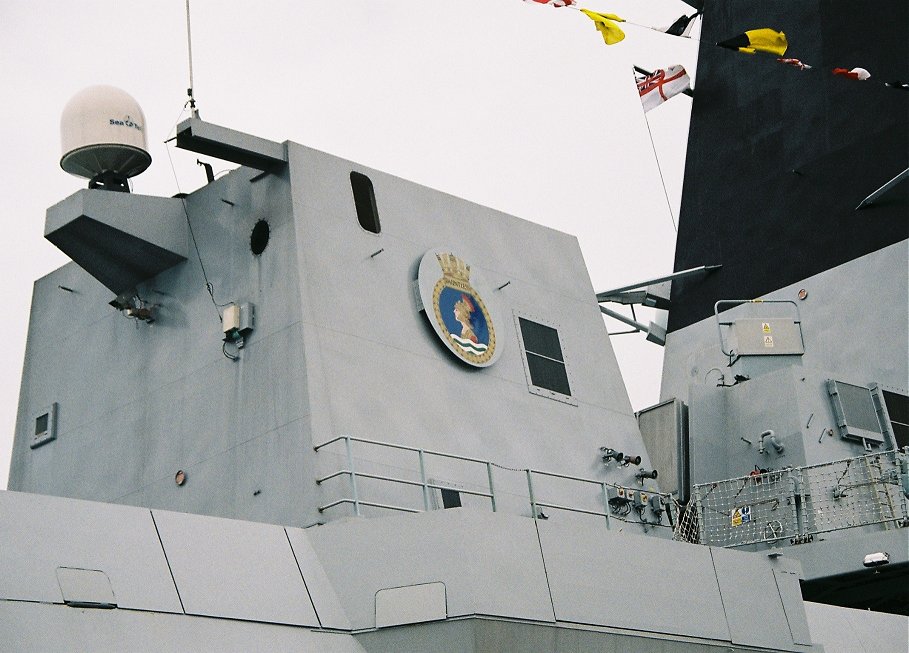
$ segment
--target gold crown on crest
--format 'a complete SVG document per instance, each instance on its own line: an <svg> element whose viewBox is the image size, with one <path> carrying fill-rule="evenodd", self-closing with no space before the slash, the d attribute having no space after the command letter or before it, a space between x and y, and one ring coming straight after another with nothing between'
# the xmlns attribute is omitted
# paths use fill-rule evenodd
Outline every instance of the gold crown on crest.
<svg viewBox="0 0 909 653"><path fill-rule="evenodd" d="M469 283L470 270L470 266L453 254L447 253L435 254L443 271L443 276L451 279L465 283Z"/></svg>

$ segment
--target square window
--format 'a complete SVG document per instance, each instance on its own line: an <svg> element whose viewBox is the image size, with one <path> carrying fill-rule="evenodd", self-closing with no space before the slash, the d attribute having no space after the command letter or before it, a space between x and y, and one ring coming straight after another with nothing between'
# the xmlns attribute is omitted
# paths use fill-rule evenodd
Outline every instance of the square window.
<svg viewBox="0 0 909 653"><path fill-rule="evenodd" d="M444 509L462 507L460 492L459 491L447 488L440 488L441 496Z"/></svg>
<svg viewBox="0 0 909 653"><path fill-rule="evenodd" d="M53 403L34 414L34 432L31 437L30 448L34 449L54 440L57 435L56 431L57 427L57 404Z"/></svg>

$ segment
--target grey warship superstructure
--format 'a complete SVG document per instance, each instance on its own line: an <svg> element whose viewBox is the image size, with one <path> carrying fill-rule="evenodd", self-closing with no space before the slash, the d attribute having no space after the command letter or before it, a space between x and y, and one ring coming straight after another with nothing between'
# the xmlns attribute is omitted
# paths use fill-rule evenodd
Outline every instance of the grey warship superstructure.
<svg viewBox="0 0 909 653"><path fill-rule="evenodd" d="M36 282L8 493L0 493L0 634L13 650L584 651L905 651L907 641L906 592L909 477L906 435L907 183L896 187L868 211L853 208L906 164L905 92L880 87L853 117L874 133L866 142L829 127L809 148L790 142L804 125L772 118L798 102L783 91L758 96L745 82L763 76L766 64L703 47L695 106L672 292L661 282L599 294L590 282L576 238L294 142L278 143L192 118L177 126L177 147L241 166L188 195L153 197L123 192L125 175L99 171L91 185L48 209L44 235L73 261ZM662 402L635 414L628 399L601 314L609 301L654 303L669 310ZM816 3L805 3L794 20L822 35L816 58L846 30ZM734 31L755 17L739 4L705 8L705 39ZM719 140L744 144L723 158L707 148L731 103L753 117ZM836 172L865 148L870 150L848 192ZM851 91L832 78L818 82L824 103ZM883 69L890 42L884 39L862 54ZM886 32L905 43L907 20L894 20ZM736 177L730 163L765 147ZM782 151L789 157L768 173L771 158Z"/></svg>

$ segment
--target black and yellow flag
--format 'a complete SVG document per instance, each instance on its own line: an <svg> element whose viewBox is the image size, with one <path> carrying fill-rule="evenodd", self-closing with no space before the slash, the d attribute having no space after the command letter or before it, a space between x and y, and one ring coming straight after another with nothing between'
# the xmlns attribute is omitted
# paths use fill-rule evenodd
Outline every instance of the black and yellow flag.
<svg viewBox="0 0 909 653"><path fill-rule="evenodd" d="M779 57L783 56L788 48L788 44L785 34L769 28L762 28L751 30L716 44L719 46L752 54L756 52L763 52L773 54Z"/></svg>

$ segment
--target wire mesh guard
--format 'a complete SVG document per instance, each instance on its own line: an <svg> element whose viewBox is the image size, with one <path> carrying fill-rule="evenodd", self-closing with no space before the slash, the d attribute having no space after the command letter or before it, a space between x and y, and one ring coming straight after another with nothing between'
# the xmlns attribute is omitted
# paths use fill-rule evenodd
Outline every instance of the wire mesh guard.
<svg viewBox="0 0 909 653"><path fill-rule="evenodd" d="M899 460L906 455L894 451L820 464L780 470L694 486L691 501L680 519L674 536L675 540L725 547L731 547L789 539L792 544L801 543L820 533L877 524L889 529L908 526L907 501L901 487Z"/></svg>

